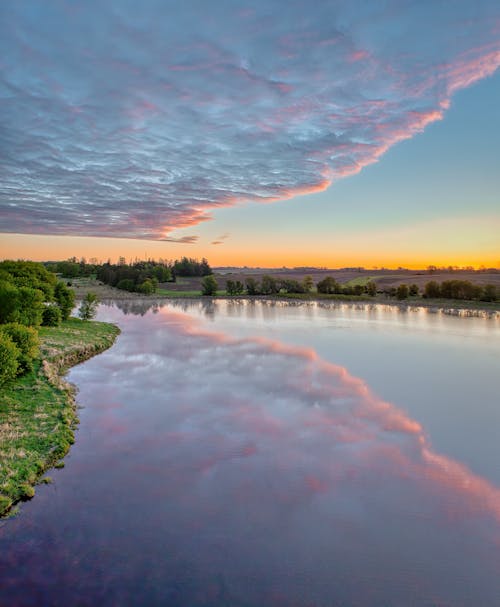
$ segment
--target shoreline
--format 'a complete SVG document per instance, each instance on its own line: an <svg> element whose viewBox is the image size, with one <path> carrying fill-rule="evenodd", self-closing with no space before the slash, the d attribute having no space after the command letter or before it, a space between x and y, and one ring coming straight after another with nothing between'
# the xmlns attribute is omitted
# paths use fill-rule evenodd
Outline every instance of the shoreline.
<svg viewBox="0 0 500 607"><path fill-rule="evenodd" d="M123 291L106 285L106 293L98 293L99 303L106 303L114 301L133 302L141 302L198 301L250 301L308 303L308 302L357 305L373 305L388 306L407 311L414 311L421 308L449 315L462 316L486 315L490 317L500 317L500 302L487 302L460 300L428 300L420 298L401 300L375 298L359 296L325 295L321 296L317 294L261 295L251 296L247 295L231 296L223 294L215 296L204 296L200 294L186 295L167 295L159 293L148 295ZM83 298L87 292L96 290L92 288L86 289L80 289L76 295L77 299Z"/></svg>
<svg viewBox="0 0 500 607"><path fill-rule="evenodd" d="M72 318L58 327L40 329L40 354L33 371L2 388L2 404L0 410L0 453L2 457L2 466L0 470L0 517L10 516L19 502L33 498L36 484L52 482L50 478L41 478L50 468L65 466L61 461L75 441L74 432L79 422L75 398L76 387L67 381L64 376L70 368L101 353L113 345L121 330L113 324L94 321L82 321Z"/></svg>

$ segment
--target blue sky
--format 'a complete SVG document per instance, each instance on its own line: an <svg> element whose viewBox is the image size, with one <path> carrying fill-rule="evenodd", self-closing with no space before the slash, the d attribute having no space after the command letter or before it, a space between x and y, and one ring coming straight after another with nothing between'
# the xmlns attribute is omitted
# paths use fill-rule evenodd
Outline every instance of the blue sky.
<svg viewBox="0 0 500 607"><path fill-rule="evenodd" d="M128 250L144 249L138 241L164 243L165 256L213 251L220 263L251 263L252 248L279 264L292 247L299 248L310 263L329 264L333 248L344 260L358 252L362 242L374 249L376 233L389 249L380 249L381 264L408 242L399 258L409 260L423 234L447 232L443 247L427 251L429 256L495 259L493 226L498 219L498 189L499 76L494 74L500 62L500 9L497 2L368 2L294 1L142 2L3 1L0 10L0 99L3 106L1 132L0 230L6 234L54 235L68 237L101 237L99 250L111 239L129 239ZM459 247L469 226L470 251Z"/></svg>

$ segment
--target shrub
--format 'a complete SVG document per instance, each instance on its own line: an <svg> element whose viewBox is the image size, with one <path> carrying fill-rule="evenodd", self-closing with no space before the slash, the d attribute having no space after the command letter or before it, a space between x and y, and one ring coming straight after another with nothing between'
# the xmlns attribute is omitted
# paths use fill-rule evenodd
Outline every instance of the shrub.
<svg viewBox="0 0 500 607"><path fill-rule="evenodd" d="M0 386L14 379L17 375L19 364L18 360L20 355L20 352L18 348L8 335L0 333Z"/></svg>
<svg viewBox="0 0 500 607"><path fill-rule="evenodd" d="M412 296L418 296L419 292L419 288L418 285L413 283L409 287L409 295Z"/></svg>
<svg viewBox="0 0 500 607"><path fill-rule="evenodd" d="M129 291L131 292L135 290L135 285L133 280L131 279L122 279L116 284L116 288L123 290Z"/></svg>
<svg viewBox="0 0 500 607"><path fill-rule="evenodd" d="M44 308L42 319L42 326L59 326L61 322L62 318L61 311L59 307L51 305L49 305Z"/></svg>
<svg viewBox="0 0 500 607"><path fill-rule="evenodd" d="M202 294L206 296L211 296L216 295L218 287L217 282L213 275L207 275L202 281Z"/></svg>
<svg viewBox="0 0 500 607"><path fill-rule="evenodd" d="M156 285L154 281L148 278L149 279L144 280L141 284L137 286L136 290L140 293L147 295L149 295L153 294L156 290Z"/></svg>
<svg viewBox="0 0 500 607"><path fill-rule="evenodd" d="M18 364L17 375L30 371L33 367L33 360L39 355L39 339L37 331L35 329L16 323L10 323L0 327L0 333L10 338L19 350L17 357Z"/></svg>

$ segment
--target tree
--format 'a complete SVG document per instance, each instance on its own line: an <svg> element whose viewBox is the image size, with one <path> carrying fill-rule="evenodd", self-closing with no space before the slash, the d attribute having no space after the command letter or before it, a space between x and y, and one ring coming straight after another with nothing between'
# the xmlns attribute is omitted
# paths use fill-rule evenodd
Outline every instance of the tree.
<svg viewBox="0 0 500 607"><path fill-rule="evenodd" d="M75 295L73 290L69 289L63 282L58 282L55 287L54 292L54 297L56 301L61 312L61 317L63 321L68 319L75 304Z"/></svg>
<svg viewBox="0 0 500 607"><path fill-rule="evenodd" d="M261 283L261 292L265 295L276 294L280 291L276 280L272 277L268 275L263 275Z"/></svg>
<svg viewBox="0 0 500 607"><path fill-rule="evenodd" d="M42 319L44 308L44 296L42 291L37 289L21 286L19 289L19 315L18 322L27 326L40 326Z"/></svg>
<svg viewBox="0 0 500 607"><path fill-rule="evenodd" d="M217 294L218 285L216 280L213 275L209 275L204 277L202 281L202 295L207 296L213 296Z"/></svg>
<svg viewBox="0 0 500 607"><path fill-rule="evenodd" d="M418 296L419 292L419 288L417 284L411 284L409 287L409 295L412 296Z"/></svg>
<svg viewBox="0 0 500 607"><path fill-rule="evenodd" d="M0 280L0 323L12 322L18 320L19 316L19 293L16 286L5 280Z"/></svg>
<svg viewBox="0 0 500 607"><path fill-rule="evenodd" d="M439 298L441 294L440 285L435 281L430 281L425 284L424 291L424 297L427 298Z"/></svg>
<svg viewBox="0 0 500 607"><path fill-rule="evenodd" d="M19 363L18 361L20 353L18 348L8 335L0 334L0 386L15 378L17 374Z"/></svg>
<svg viewBox="0 0 500 607"><path fill-rule="evenodd" d="M311 292L314 286L314 283L312 278L310 275L306 275L308 276L305 276L302 282L303 292L307 293Z"/></svg>
<svg viewBox="0 0 500 607"><path fill-rule="evenodd" d="M38 333L34 328L22 325L18 323L11 323L0 326L0 334L4 335L10 338L17 347L19 351L18 358L18 374L30 371L33 367L33 361L39 352L39 338Z"/></svg>
<svg viewBox="0 0 500 607"><path fill-rule="evenodd" d="M328 294L332 294L340 291L340 286L338 282L331 276L327 276L322 280L317 283L317 289L319 293Z"/></svg>
<svg viewBox="0 0 500 607"><path fill-rule="evenodd" d="M396 292L396 296L398 300L402 300L407 299L409 294L409 290L407 285L403 283L398 286Z"/></svg>
<svg viewBox="0 0 500 607"><path fill-rule="evenodd" d="M497 290L495 285L493 284L486 284L483 289L483 292L481 296L481 300L489 302L496 301L497 297Z"/></svg>
<svg viewBox="0 0 500 607"><path fill-rule="evenodd" d="M247 294L250 295L258 295L260 291L259 284L254 278L250 277L246 279L246 284Z"/></svg>
<svg viewBox="0 0 500 607"><path fill-rule="evenodd" d="M91 320L96 315L98 303L98 299L96 293L89 292L85 297L82 302L78 310L78 314L81 319L85 321Z"/></svg>
<svg viewBox="0 0 500 607"><path fill-rule="evenodd" d="M376 296L377 290L377 286L375 282L373 281L369 281L365 286L365 290L368 295L372 297Z"/></svg>

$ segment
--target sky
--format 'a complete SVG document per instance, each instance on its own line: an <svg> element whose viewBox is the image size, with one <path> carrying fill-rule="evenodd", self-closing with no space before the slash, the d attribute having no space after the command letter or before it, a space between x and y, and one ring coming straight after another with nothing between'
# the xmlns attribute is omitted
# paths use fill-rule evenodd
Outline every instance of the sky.
<svg viewBox="0 0 500 607"><path fill-rule="evenodd" d="M500 173L498 169L500 120L500 5L494 0L347 2L291 0L143 1L1 1L0 12L0 258L64 259L72 255L101 258L206 256L213 265L407 266L450 265L500 266Z"/></svg>

